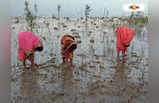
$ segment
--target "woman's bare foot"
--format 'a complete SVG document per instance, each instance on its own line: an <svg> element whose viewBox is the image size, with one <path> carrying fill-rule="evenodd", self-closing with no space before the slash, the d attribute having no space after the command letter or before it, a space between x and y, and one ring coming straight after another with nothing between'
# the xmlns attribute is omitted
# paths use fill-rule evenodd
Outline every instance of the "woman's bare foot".
<svg viewBox="0 0 159 103"><path fill-rule="evenodd" d="M73 66L72 61L70 62L70 66Z"/></svg>
<svg viewBox="0 0 159 103"><path fill-rule="evenodd" d="M38 64L34 64L34 65L37 69L39 66Z"/></svg>
<svg viewBox="0 0 159 103"><path fill-rule="evenodd" d="M120 57L117 57L117 62L120 62Z"/></svg>
<svg viewBox="0 0 159 103"><path fill-rule="evenodd" d="M60 63L63 65L66 63L64 62Z"/></svg>
<svg viewBox="0 0 159 103"><path fill-rule="evenodd" d="M126 61L125 57L123 57L122 62L125 63Z"/></svg>
<svg viewBox="0 0 159 103"><path fill-rule="evenodd" d="M72 67L70 63L66 63L65 62L64 67L67 68L71 69Z"/></svg>
<svg viewBox="0 0 159 103"><path fill-rule="evenodd" d="M71 64L69 64L68 67L71 71L72 69L73 68Z"/></svg>
<svg viewBox="0 0 159 103"><path fill-rule="evenodd" d="M35 64L31 65L31 68L38 68L40 66L38 64Z"/></svg>
<svg viewBox="0 0 159 103"><path fill-rule="evenodd" d="M27 67L24 67L24 72L28 71L27 70Z"/></svg>
<svg viewBox="0 0 159 103"><path fill-rule="evenodd" d="M70 62L69 67L71 70L72 68L72 64Z"/></svg>

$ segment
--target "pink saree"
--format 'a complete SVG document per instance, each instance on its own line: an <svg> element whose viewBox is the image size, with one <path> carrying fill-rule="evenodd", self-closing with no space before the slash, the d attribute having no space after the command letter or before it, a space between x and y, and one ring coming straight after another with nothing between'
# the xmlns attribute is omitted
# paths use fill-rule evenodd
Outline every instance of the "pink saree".
<svg viewBox="0 0 159 103"><path fill-rule="evenodd" d="M117 40L116 45L118 53L120 51L126 51L126 47L123 45L129 45L133 38L134 34L134 30L133 30L130 28L126 26L119 26L116 31L116 36Z"/></svg>
<svg viewBox="0 0 159 103"><path fill-rule="evenodd" d="M34 34L30 32L22 32L18 34L18 57L22 62L26 56L33 53L34 48L41 46L42 46L42 44L39 38Z"/></svg>

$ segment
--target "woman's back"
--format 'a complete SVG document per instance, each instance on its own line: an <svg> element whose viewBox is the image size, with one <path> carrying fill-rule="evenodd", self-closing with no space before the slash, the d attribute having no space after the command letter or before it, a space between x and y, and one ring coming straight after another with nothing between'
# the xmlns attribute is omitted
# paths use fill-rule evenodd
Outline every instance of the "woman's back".
<svg viewBox="0 0 159 103"><path fill-rule="evenodd" d="M28 50L34 48L34 47L36 44L37 43L41 42L40 41L40 39L34 34L30 32L22 32L18 34L18 36L19 48L21 48L25 50Z"/></svg>

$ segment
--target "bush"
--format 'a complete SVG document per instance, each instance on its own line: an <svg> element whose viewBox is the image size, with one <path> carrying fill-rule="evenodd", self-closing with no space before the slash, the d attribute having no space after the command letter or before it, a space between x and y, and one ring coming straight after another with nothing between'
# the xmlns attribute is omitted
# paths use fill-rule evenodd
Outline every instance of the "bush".
<svg viewBox="0 0 159 103"><path fill-rule="evenodd" d="M25 4L24 2L25 8L25 19L28 25L28 31L32 32L35 27L36 24L35 19L36 21L36 16L30 11L28 5L29 5L27 0L25 0ZM35 11L36 13L37 11L37 7L36 3L34 7Z"/></svg>

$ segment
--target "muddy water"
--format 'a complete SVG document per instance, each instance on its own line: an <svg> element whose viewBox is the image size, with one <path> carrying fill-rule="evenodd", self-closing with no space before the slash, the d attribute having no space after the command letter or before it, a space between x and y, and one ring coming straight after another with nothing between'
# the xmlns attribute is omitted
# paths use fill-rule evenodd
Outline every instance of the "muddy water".
<svg viewBox="0 0 159 103"><path fill-rule="evenodd" d="M147 95L148 95L147 87L148 85L148 53L147 30L146 25L140 28L134 25L135 32L135 36L127 52L127 59L126 63L118 62L116 60L116 49L115 42L116 44L115 34L113 30L111 22L109 23L102 20L89 20L88 25L88 31L86 36L85 25L82 20L77 21L76 19L72 19L68 20L64 19L60 21L61 25L59 27L57 20L53 19L43 19L51 24L47 28L42 19L38 19L37 34L43 41L45 49L42 53L37 53L36 60L40 65L40 67L34 71L30 70L24 73L23 68L20 62L16 59L17 53L17 34L25 29L25 23L13 24L14 29L12 29L12 67L11 78L12 76L11 85L11 99L13 103L148 103ZM60 46L60 39L63 33L69 33L74 35L79 44L77 49L74 53L73 67L71 68L66 65L61 65ZM58 30L53 29L57 26Z"/></svg>

